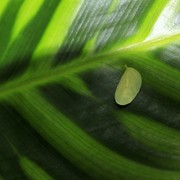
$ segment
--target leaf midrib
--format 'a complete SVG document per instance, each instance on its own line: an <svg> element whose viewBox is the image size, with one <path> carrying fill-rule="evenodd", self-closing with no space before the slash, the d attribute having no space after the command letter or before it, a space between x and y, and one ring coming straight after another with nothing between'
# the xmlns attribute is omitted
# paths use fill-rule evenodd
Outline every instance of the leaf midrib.
<svg viewBox="0 0 180 180"><path fill-rule="evenodd" d="M112 50L109 52L102 53L95 55L86 57L82 59L79 59L79 58L68 64L63 65L48 72L40 75L19 81L17 81L17 79L7 82L5 85L0 87L0 99L7 97L9 95L20 92L26 89L33 88L38 86L47 84L60 79L67 75L85 71L85 70L89 69L93 69L96 68L104 63L107 63L111 58L111 63L120 60L119 58L122 57L130 52L136 52L134 51L141 52L156 47L161 47L167 44L171 43L175 41L180 40L180 33L175 33L177 34L172 34L162 38L157 38L146 41L139 42L131 45L115 49L116 50Z"/></svg>

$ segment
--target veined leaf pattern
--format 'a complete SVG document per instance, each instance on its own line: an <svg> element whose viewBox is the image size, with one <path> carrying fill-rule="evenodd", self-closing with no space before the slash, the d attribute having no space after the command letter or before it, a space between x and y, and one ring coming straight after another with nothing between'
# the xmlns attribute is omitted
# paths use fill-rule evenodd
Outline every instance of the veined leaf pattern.
<svg viewBox="0 0 180 180"><path fill-rule="evenodd" d="M180 143L179 139L180 119L180 30L180 2L176 0L145 0L90 0L55 0L51 1L41 0L1 0L0 5L0 117L1 142L0 179L127 179L180 179ZM143 81L141 90L132 103L122 107L117 105L114 100L114 92L120 77L123 73L125 64L136 69L140 72Z"/></svg>

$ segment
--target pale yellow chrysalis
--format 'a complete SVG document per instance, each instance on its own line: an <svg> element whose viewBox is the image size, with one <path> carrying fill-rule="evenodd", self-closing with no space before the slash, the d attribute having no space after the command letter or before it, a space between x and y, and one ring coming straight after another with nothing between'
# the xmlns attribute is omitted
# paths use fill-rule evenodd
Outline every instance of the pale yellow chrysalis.
<svg viewBox="0 0 180 180"><path fill-rule="evenodd" d="M126 105L130 103L131 103L138 93L141 87L142 81L141 75L140 74L136 69L129 67L126 66L126 69L119 82L116 89L115 94L115 100L117 104L122 105Z"/></svg>

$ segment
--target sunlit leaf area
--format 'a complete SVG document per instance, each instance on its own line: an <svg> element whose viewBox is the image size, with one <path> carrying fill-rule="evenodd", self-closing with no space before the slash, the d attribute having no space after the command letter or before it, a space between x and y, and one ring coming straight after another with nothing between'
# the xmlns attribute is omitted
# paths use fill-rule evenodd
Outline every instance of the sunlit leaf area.
<svg viewBox="0 0 180 180"><path fill-rule="evenodd" d="M180 180L180 175L180 30L180 0L175 0L0 0L0 179L5 180L110 180ZM118 106L115 100L115 94L116 88L127 67L132 68L138 72L142 79L138 80L132 74L120 85L124 92L125 96L119 90L117 95L126 99L130 96L126 92L132 92L136 80L139 84L130 102Z"/></svg>

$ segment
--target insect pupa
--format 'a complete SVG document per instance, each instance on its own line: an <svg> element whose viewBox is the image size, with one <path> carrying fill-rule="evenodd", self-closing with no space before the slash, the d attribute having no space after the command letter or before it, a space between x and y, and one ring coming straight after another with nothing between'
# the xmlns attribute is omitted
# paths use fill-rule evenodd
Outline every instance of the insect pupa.
<svg viewBox="0 0 180 180"><path fill-rule="evenodd" d="M119 82L116 89L115 94L115 100L117 104L122 105L126 105L132 102L133 100L137 95L140 90L142 82L142 78L139 72L135 69L131 67L127 67L125 64L126 69Z"/></svg>

